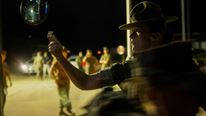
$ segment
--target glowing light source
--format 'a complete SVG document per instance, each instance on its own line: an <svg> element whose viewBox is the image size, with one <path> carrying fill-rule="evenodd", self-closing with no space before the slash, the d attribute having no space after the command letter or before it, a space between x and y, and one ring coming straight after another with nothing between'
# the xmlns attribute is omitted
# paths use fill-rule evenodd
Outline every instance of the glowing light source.
<svg viewBox="0 0 206 116"><path fill-rule="evenodd" d="M20 12L23 19L27 24L34 25L38 25L40 24L47 18L49 6L48 5L48 1L46 0L22 0L20 7Z"/></svg>

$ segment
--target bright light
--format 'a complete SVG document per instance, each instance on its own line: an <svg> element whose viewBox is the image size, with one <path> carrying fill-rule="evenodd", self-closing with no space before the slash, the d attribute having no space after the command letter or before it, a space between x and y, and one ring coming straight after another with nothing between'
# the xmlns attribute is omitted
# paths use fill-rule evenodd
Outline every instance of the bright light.
<svg viewBox="0 0 206 116"><path fill-rule="evenodd" d="M34 11L32 7L30 10L31 13L34 13Z"/></svg>
<svg viewBox="0 0 206 116"><path fill-rule="evenodd" d="M117 48L117 52L119 55L123 55L125 52L125 47L123 45L119 45Z"/></svg>
<svg viewBox="0 0 206 116"><path fill-rule="evenodd" d="M98 50L97 53L98 55L102 54L101 50Z"/></svg>
<svg viewBox="0 0 206 116"><path fill-rule="evenodd" d="M21 64L21 69L24 71L28 70L27 69L27 65L23 64Z"/></svg>

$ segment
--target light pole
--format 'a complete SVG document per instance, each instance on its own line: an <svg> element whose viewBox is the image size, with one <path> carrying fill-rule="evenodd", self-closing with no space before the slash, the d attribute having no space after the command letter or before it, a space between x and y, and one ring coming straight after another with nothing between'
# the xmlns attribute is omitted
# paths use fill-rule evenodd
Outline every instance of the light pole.
<svg viewBox="0 0 206 116"><path fill-rule="evenodd" d="M185 24L185 0L181 0L181 14L182 22L181 20L182 24L182 40L185 41L186 39L186 31L185 27L186 29Z"/></svg>
<svg viewBox="0 0 206 116"><path fill-rule="evenodd" d="M130 46L131 42L129 41L131 41L129 37L130 33L130 30L127 30L126 32L127 46L127 56L126 60L127 60L131 57L132 53L131 48L131 44ZM130 13L131 7L132 5L131 0L126 0L126 22L129 23L130 23Z"/></svg>

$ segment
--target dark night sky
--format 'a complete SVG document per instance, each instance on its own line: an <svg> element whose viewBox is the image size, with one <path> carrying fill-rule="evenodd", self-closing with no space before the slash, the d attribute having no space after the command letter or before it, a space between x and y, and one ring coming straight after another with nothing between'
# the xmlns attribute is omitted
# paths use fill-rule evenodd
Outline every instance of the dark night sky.
<svg viewBox="0 0 206 116"><path fill-rule="evenodd" d="M27 51L40 46L46 48L48 42L46 36L48 30L55 30L60 41L70 49L75 52L89 48L94 49L100 49L105 45L109 47L115 47L120 44L126 45L125 32L118 30L118 26L125 23L125 0L49 0L50 6L49 13L47 19L41 24L37 26L32 26L25 23L22 19L19 11L21 0L7 1L9 0L3 0L3 47L11 53L26 53ZM203 0L190 0L190 26L191 32L196 32L205 33L205 16L203 4ZM175 15L179 17L179 20L174 24L178 24L174 28L177 34L181 32L181 11L180 0L150 0L155 2L161 6L163 11L167 15ZM31 38L28 37L31 35Z"/></svg>
<svg viewBox="0 0 206 116"><path fill-rule="evenodd" d="M55 30L60 41L64 44L70 49L76 51L88 48L100 48L105 45L113 47L117 44L121 44L125 43L124 36L125 33L121 31L116 28L120 25L125 22L123 18L125 14L124 7L124 2L117 2L120 0L106 0L102 1L98 0L94 0L84 1L78 2L77 0L69 1L65 0L60 1L54 0L50 2L50 10L47 18L44 23L37 26L31 26L27 24L23 21L19 12L19 7L20 1L15 3L10 4L9 2L5 1L6 6L10 7L4 7L4 22L3 27L4 31L4 40L3 40L5 48L11 49L11 40L13 41L12 46L17 47L23 42L24 46L40 44L47 45L48 43L46 38L46 34L48 30ZM29 35L32 35L32 37L28 38Z"/></svg>

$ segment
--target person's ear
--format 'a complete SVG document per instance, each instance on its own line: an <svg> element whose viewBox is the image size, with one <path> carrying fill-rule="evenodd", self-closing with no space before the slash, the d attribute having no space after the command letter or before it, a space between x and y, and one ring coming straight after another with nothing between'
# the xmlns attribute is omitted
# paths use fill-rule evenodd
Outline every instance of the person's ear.
<svg viewBox="0 0 206 116"><path fill-rule="evenodd" d="M156 42L161 41L161 34L158 32L154 32L156 33L152 33L150 38L151 42Z"/></svg>
<svg viewBox="0 0 206 116"><path fill-rule="evenodd" d="M157 33L152 33L150 37L150 41L152 46L156 46L161 44L162 42L162 35L160 33L156 32Z"/></svg>

